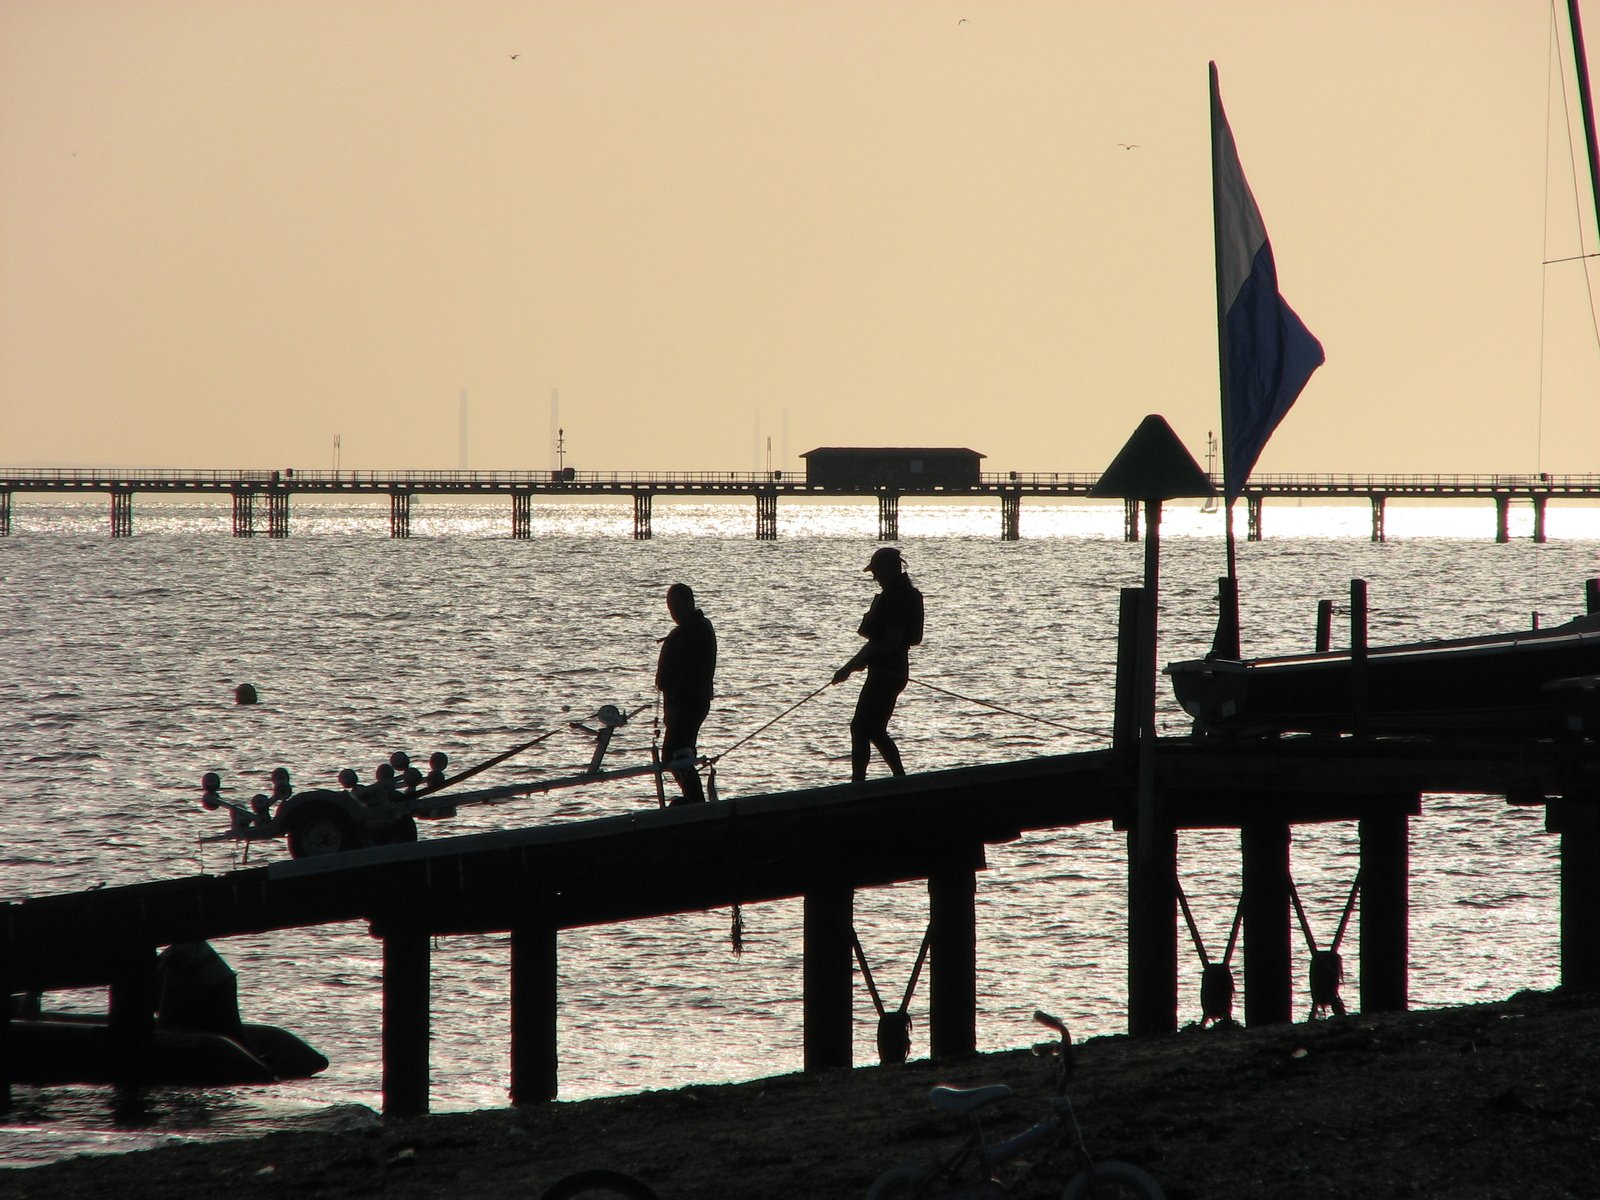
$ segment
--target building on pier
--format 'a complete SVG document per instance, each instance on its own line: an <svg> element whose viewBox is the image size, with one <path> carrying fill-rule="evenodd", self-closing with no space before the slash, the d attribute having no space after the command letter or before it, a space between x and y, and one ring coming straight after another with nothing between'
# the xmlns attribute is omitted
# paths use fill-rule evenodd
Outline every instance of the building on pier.
<svg viewBox="0 0 1600 1200"><path fill-rule="evenodd" d="M980 483L981 453L965 448L893 448L820 447L800 455L807 463L807 483L814 487L977 487Z"/></svg>

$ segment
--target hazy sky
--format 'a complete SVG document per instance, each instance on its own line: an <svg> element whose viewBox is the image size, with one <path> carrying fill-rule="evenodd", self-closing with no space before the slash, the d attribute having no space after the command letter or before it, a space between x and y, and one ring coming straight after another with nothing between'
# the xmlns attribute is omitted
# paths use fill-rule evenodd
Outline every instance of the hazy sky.
<svg viewBox="0 0 1600 1200"><path fill-rule="evenodd" d="M1162 412L1199 459L1218 420L1206 66L1214 58L1242 160L1274 244L1283 292L1327 348L1323 366L1262 456L1258 471L1600 471L1600 361L1584 264L1540 265L1595 247L1587 182L1575 193L1549 5L1543 0L1048 0L4 0L0 5L0 464L330 468L337 434L344 469L455 468L460 392L469 394L469 466L483 469L551 466L551 392L557 389L568 464L584 469L733 469L787 465L815 445L961 445L985 452L987 470L1101 470L1147 412ZM1600 47L1600 3L1588 35Z"/></svg>

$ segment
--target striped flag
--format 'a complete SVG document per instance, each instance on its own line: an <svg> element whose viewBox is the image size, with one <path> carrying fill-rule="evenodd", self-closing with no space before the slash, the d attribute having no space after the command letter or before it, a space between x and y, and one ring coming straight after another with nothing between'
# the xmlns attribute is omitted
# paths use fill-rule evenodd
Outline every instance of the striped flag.
<svg viewBox="0 0 1600 1200"><path fill-rule="evenodd" d="M1224 494L1230 504L1240 494L1264 446L1315 371L1326 359L1321 345L1279 294L1274 258L1261 216L1248 186L1220 98L1216 65L1210 64L1213 187L1219 327L1223 390L1222 409Z"/></svg>

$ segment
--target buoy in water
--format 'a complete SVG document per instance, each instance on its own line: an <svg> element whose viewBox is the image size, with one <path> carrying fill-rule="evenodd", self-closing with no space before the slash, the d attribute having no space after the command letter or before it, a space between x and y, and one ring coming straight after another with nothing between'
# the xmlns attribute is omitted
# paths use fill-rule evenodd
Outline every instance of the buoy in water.
<svg viewBox="0 0 1600 1200"><path fill-rule="evenodd" d="M235 689L234 693L236 704L243 705L257 704L259 699L256 688L248 682L239 684Z"/></svg>

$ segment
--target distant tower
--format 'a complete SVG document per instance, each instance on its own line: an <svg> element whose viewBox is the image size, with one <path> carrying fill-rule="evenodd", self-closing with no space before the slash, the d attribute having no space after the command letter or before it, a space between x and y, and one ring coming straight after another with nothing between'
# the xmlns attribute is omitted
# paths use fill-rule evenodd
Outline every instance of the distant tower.
<svg viewBox="0 0 1600 1200"><path fill-rule="evenodd" d="M463 471L467 470L469 465L468 442L468 391L464 388L459 391L458 457L458 468Z"/></svg>

